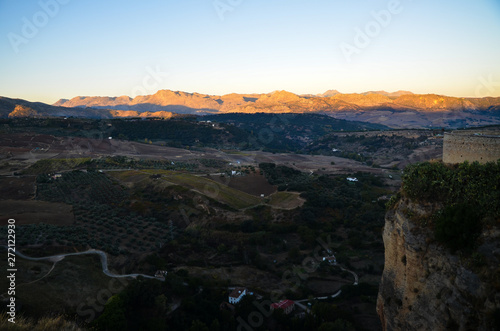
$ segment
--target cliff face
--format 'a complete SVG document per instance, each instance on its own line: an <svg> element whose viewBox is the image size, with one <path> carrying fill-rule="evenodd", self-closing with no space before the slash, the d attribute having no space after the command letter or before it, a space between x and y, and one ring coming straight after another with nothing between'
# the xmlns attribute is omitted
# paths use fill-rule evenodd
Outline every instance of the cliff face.
<svg viewBox="0 0 500 331"><path fill-rule="evenodd" d="M494 330L498 328L500 309L500 230L494 226L482 233L480 247L471 256L459 256L451 253L444 247L434 241L432 231L418 224L431 214L436 206L429 204L417 204L407 200L400 200L393 210L388 211L383 236L385 248L385 265L378 296L377 308L384 330Z"/></svg>

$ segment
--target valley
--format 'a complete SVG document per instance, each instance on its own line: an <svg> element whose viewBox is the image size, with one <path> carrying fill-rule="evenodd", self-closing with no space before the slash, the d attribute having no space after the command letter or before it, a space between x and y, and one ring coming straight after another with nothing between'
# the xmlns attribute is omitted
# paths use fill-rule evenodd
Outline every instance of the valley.
<svg viewBox="0 0 500 331"><path fill-rule="evenodd" d="M253 1L231 0L197 1L96 1L41 0L0 2L0 159L0 331L443 331L500 331L500 56L500 2L495 0L469 1Z"/></svg>
<svg viewBox="0 0 500 331"><path fill-rule="evenodd" d="M119 120L53 119L11 119L3 122L0 137L1 203L4 216L16 218L18 249L26 255L36 257L82 252L92 249L101 250L107 254L110 271L116 274L143 274L153 276L160 269L168 272L163 285L156 285L141 277L127 278L127 285L121 293L106 292L102 306L111 295L118 295L132 286L161 287L147 295L164 295L166 316L161 323L181 325L185 314L191 314L184 301L196 287L180 285L194 283L216 296L209 298L201 295L212 315L230 327L244 311L229 315L214 310L223 300L224 288L243 285L264 299L276 297L317 302L307 298L322 297L343 292L326 301L336 302L352 324L361 319L365 328L377 330L379 324L375 311L376 290L383 263L383 247L379 236L386 200L400 185L400 168L410 159L440 158L442 142L434 131L368 131L363 127L363 131L334 131L329 122L313 117L296 125L291 118L281 118L281 126L266 126L268 115L247 115L255 118L227 124L228 118L197 121L191 119L123 121ZM55 303L45 306L20 295L24 311L31 316L42 316L63 307L65 312L77 316L79 323L95 325L102 310L94 311L92 321L83 313L92 308L84 301L78 303L66 296L52 297ZM50 273L39 272L40 278L37 282L41 293L54 286L66 286L58 279L62 264L57 262ZM96 269L100 268L98 259L67 256L64 261L86 261ZM94 279L86 276L88 289L99 292L102 276ZM355 272L363 291L348 290L353 286L353 276L342 268ZM330 265L322 260L329 254L335 254L338 265ZM273 134L271 139L251 132L269 132ZM32 277L23 267L22 279ZM345 180L348 176L357 178L355 183ZM334 147L350 153L333 152ZM334 125L354 125L340 121ZM189 135L181 134L179 130L189 130Z"/></svg>
<svg viewBox="0 0 500 331"><path fill-rule="evenodd" d="M265 323L302 327L313 321L314 316L339 319L356 328L378 330L381 326L375 310L378 287L384 264L384 249L380 234L383 224L386 204L401 185L402 169L409 164L442 158L443 130L403 130L367 128L364 123L327 120L319 115L305 115L296 123L296 117L256 114L192 119L93 120L70 118L3 120L0 133L0 171L2 216L16 219L17 249L31 258L65 255L64 262L24 261L18 278L37 284L37 293L47 293L57 287L62 295L50 294L51 304L20 294L24 314L35 317L58 311L75 317L79 325L90 327L106 325L109 314L117 314L110 305L111 300L120 300L120 311L139 309L142 317L126 319L132 325L141 325L153 317L160 327L188 328L186 321L196 317L208 325L216 320L227 329L234 329L251 314L255 305L289 299L297 302L296 318L282 318L270 313L265 316ZM95 270L85 276L87 293L97 293L95 305L79 295L60 278L67 274L65 263ZM86 254L90 251L106 255L110 274L126 275L118 292L102 286L104 276L95 274L101 267L98 258L74 255ZM230 310L218 308L234 286L242 286L255 293ZM203 311L192 308L194 297L203 305ZM137 307L136 300L151 301ZM160 272L166 272L166 276L154 277Z"/></svg>

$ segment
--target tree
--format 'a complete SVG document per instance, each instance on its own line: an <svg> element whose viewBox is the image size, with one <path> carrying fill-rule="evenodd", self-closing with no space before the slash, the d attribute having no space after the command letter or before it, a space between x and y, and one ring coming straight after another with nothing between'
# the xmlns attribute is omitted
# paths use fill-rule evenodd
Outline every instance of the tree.
<svg viewBox="0 0 500 331"><path fill-rule="evenodd" d="M456 251L458 249L471 250L474 246L482 230L480 215L473 206L465 205L459 205L446 207L435 223L435 238L450 248L452 252Z"/></svg>
<svg viewBox="0 0 500 331"><path fill-rule="evenodd" d="M125 305L123 299L119 295L115 295L109 299L105 306L104 312L94 321L93 325L96 329L101 330L115 330L119 331L127 329L127 320L125 314Z"/></svg>
<svg viewBox="0 0 500 331"><path fill-rule="evenodd" d="M189 331L210 331L206 324L198 320L194 320L192 323L190 328Z"/></svg>
<svg viewBox="0 0 500 331"><path fill-rule="evenodd" d="M300 251L298 247L295 246L291 248L288 253L288 258L293 261L294 260L295 260L299 257L300 253Z"/></svg>

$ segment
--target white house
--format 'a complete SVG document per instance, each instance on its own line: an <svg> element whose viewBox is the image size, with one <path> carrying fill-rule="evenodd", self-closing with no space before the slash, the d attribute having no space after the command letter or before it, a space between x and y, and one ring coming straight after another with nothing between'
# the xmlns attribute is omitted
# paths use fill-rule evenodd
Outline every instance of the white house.
<svg viewBox="0 0 500 331"><path fill-rule="evenodd" d="M336 265L336 260L335 256L331 255L333 256L325 257L323 257L323 261L327 261L329 264Z"/></svg>
<svg viewBox="0 0 500 331"><path fill-rule="evenodd" d="M229 303L234 304L239 303L242 298L246 295L246 289L244 288L238 287L240 288L235 288L229 295Z"/></svg>
<svg viewBox="0 0 500 331"><path fill-rule="evenodd" d="M358 179L354 177L347 177L347 180L351 182L358 182Z"/></svg>

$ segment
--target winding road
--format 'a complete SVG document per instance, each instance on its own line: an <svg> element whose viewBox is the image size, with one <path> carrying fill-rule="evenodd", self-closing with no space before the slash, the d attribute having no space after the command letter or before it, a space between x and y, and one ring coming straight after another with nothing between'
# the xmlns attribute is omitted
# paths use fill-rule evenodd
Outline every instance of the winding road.
<svg viewBox="0 0 500 331"><path fill-rule="evenodd" d="M140 276L150 279L154 279L162 281L166 279L143 274L136 273L132 274L126 274L120 275L109 272L108 265L107 257L106 252L94 249L90 249L83 252L61 254L43 257L31 257L27 256L20 252L16 251L15 255L27 260L36 261L47 261L56 263L62 260L67 256L71 256L84 255L92 254L99 255L101 261L102 269L103 273L109 277L118 278L128 278L126 277L136 278ZM7 249L6 245L1 247L3 247Z"/></svg>
<svg viewBox="0 0 500 331"><path fill-rule="evenodd" d="M311 299L303 299L301 300L296 300L295 303L297 306L301 308L308 313L312 313L308 306L305 305L301 303L303 303L311 301ZM314 300L326 300L326 299L338 297L342 292L343 291L339 289L336 293L333 294L320 297L316 297L312 298ZM346 269L341 266L337 264L336 265L343 271L345 271L350 273L353 275L354 279L353 285L357 286L359 281L358 275L354 272L350 270Z"/></svg>

